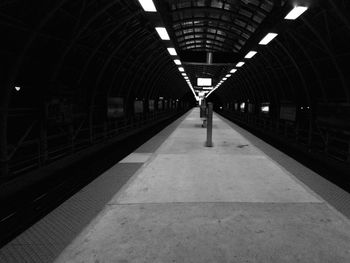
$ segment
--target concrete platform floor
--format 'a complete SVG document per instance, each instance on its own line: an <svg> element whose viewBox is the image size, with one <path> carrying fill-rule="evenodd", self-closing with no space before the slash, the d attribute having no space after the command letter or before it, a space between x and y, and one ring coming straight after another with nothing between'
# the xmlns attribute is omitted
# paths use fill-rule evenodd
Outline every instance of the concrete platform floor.
<svg viewBox="0 0 350 263"><path fill-rule="evenodd" d="M205 129L201 128L198 109L194 109L153 154L129 156L126 160L141 159L146 162L128 182L117 195L112 198L102 213L65 249L56 262L117 262L121 263L134 262L277 262L350 262L350 222L286 170L217 116L214 117L214 148L205 147Z"/></svg>
<svg viewBox="0 0 350 263"><path fill-rule="evenodd" d="M242 262L277 263L284 262L326 263L350 262L350 221L322 198L334 195L337 203L350 196L328 182L318 180L319 176L281 152L219 116L214 114L213 148L205 147L206 130L202 128L198 108L176 121L80 191L50 214L0 250L0 262L12 263L53 262L129 263L136 262L216 262L225 263ZM316 185L317 194L302 182Z"/></svg>

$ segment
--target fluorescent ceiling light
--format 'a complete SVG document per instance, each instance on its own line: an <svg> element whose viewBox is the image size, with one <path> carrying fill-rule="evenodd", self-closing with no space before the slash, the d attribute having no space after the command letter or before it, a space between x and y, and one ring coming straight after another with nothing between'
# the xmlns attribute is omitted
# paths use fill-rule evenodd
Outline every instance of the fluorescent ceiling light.
<svg viewBox="0 0 350 263"><path fill-rule="evenodd" d="M275 38L278 34L274 33L269 33L258 43L261 45L266 45Z"/></svg>
<svg viewBox="0 0 350 263"><path fill-rule="evenodd" d="M295 7L289 12L285 18L285 19L290 20L294 20L296 19L308 9L309 8L301 6L297 6Z"/></svg>
<svg viewBox="0 0 350 263"><path fill-rule="evenodd" d="M231 73L235 73L237 70L238 69L233 69L229 72Z"/></svg>
<svg viewBox="0 0 350 263"><path fill-rule="evenodd" d="M212 86L212 79L210 78L197 78L197 86Z"/></svg>
<svg viewBox="0 0 350 263"><path fill-rule="evenodd" d="M231 74L228 74L224 77L228 78L231 77Z"/></svg>
<svg viewBox="0 0 350 263"><path fill-rule="evenodd" d="M168 51L171 56L176 56L177 54L176 50L174 49L176 48L167 48Z"/></svg>
<svg viewBox="0 0 350 263"><path fill-rule="evenodd" d="M227 80L226 76L225 78L224 76L223 81Z"/></svg>
<svg viewBox="0 0 350 263"><path fill-rule="evenodd" d="M212 90L214 88L212 87L203 87L204 90Z"/></svg>
<svg viewBox="0 0 350 263"><path fill-rule="evenodd" d="M149 12L155 12L157 11L155 6L152 0L138 0L144 10L144 11Z"/></svg>
<svg viewBox="0 0 350 263"><path fill-rule="evenodd" d="M157 27L155 28L157 32L162 40L170 40L170 38L165 27Z"/></svg>
<svg viewBox="0 0 350 263"><path fill-rule="evenodd" d="M177 59L175 59L174 62L176 65L181 65L181 61Z"/></svg>
<svg viewBox="0 0 350 263"><path fill-rule="evenodd" d="M246 63L244 62L240 62L236 64L236 67L241 67Z"/></svg>
<svg viewBox="0 0 350 263"><path fill-rule="evenodd" d="M17 86L15 88L16 91L20 91L21 89L21 87Z"/></svg>
<svg viewBox="0 0 350 263"><path fill-rule="evenodd" d="M180 67L178 68L180 72L184 72L184 68L182 67Z"/></svg>
<svg viewBox="0 0 350 263"><path fill-rule="evenodd" d="M249 59L255 56L257 53L256 51L251 51L249 52L248 52L246 56L244 57L248 59Z"/></svg>
<svg viewBox="0 0 350 263"><path fill-rule="evenodd" d="M182 76L187 76L187 74L186 73L182 73L181 72Z"/></svg>

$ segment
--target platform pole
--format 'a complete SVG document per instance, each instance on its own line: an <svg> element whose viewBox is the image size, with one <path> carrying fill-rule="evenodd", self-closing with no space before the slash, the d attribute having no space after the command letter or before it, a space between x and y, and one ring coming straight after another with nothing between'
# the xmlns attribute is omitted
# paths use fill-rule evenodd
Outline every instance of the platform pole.
<svg viewBox="0 0 350 263"><path fill-rule="evenodd" d="M212 124L213 116L213 105L212 103L208 103L207 123L207 140L206 145L207 147L211 147L213 146L212 141L212 130L213 122Z"/></svg>

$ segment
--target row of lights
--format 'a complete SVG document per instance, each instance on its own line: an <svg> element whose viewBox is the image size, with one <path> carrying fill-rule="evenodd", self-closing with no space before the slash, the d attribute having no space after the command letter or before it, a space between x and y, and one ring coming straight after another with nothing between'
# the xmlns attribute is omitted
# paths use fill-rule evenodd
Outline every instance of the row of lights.
<svg viewBox="0 0 350 263"><path fill-rule="evenodd" d="M174 56L174 62L178 68L181 74L184 78L191 90L197 100L199 99L195 92L191 83L180 60L181 59L176 58L177 56L176 48L172 47L167 48L167 49L169 53L173 58ZM157 12L157 10L152 0L138 0L145 12ZM170 40L169 34L168 33L165 27L155 27L155 29L159 36L162 40L166 41Z"/></svg>
<svg viewBox="0 0 350 263"><path fill-rule="evenodd" d="M206 96L207 97L213 92L217 89L230 77L236 72L237 72L238 68L242 67L245 63L246 62L241 61L236 64L235 68L231 69L229 73L230 74L225 75L222 79ZM285 18L287 20L294 20L296 19L308 9L307 7L301 6L296 6L289 12ZM268 33L259 43L259 45L266 45L271 42L274 38L278 36L278 34L276 33ZM246 59L250 59L254 57L257 53L257 51L249 51L244 58Z"/></svg>

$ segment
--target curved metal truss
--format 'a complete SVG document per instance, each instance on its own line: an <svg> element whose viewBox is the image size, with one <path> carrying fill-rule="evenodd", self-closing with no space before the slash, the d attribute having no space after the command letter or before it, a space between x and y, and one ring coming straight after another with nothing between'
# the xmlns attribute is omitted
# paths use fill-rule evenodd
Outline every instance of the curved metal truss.
<svg viewBox="0 0 350 263"><path fill-rule="evenodd" d="M267 0L260 1L228 0L224 1L220 0L204 0L200 1L188 0L168 0L169 14L178 43L183 43L183 36L191 37L193 39L201 39L201 45L197 41L195 50L211 49L207 44L208 41L222 42L222 47L219 51L226 52L238 52L244 45L247 41L273 9L274 5L273 1ZM193 43L188 43L180 46L185 51L188 47L193 45Z"/></svg>

